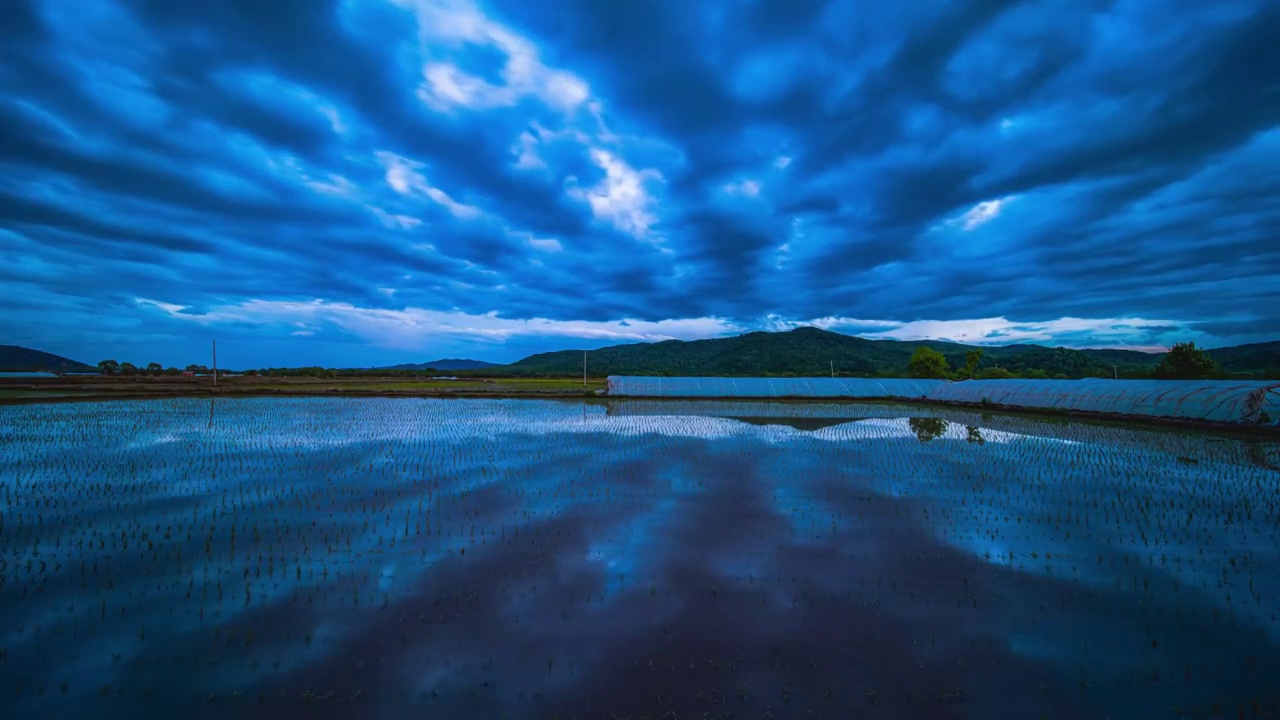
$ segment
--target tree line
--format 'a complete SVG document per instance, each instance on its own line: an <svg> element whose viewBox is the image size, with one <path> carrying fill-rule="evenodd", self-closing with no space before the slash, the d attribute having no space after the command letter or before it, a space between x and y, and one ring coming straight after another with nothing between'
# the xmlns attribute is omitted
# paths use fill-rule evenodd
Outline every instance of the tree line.
<svg viewBox="0 0 1280 720"><path fill-rule="evenodd" d="M165 367L161 364L156 362L149 363L144 366L138 366L128 362L121 362L114 360L103 360L96 364L101 374L109 376L157 376L168 375L173 376L180 375L184 370L201 373L210 372L207 367L200 365L189 365L181 370L175 367Z"/></svg>
<svg viewBox="0 0 1280 720"><path fill-rule="evenodd" d="M1073 376L1063 372L1051 373L1043 368L1027 366L1025 359L1011 358L1015 366L1010 368L983 363L985 353L980 348L964 352L962 361L953 366L945 355L923 344L914 351L907 365L906 375L917 378L962 380L973 379L1067 379ZM430 368L416 370L340 369L311 366L294 368L267 368L238 371L224 370L220 373L270 377L305 377L321 379L352 377L428 377L444 374L461 377L521 376L540 377L557 377L564 374L550 370L489 368L473 370L438 371ZM1152 372L1143 372L1144 377L1167 379L1217 379L1227 377L1220 364L1192 342L1175 344ZM143 366L112 360L98 362L98 369L106 376L175 376L187 371L202 375L211 373L207 366L193 364L180 369L153 362ZM832 374L844 377L901 377L901 372L878 372L865 362L850 370L833 368ZM754 373L759 376L794 377L796 372ZM1107 377L1094 368L1088 375ZM1046 356L1045 361L1052 362L1052 356ZM1126 371L1126 377L1133 377L1132 372Z"/></svg>
<svg viewBox="0 0 1280 720"><path fill-rule="evenodd" d="M998 366L989 366L978 370L984 354L981 349L974 349L964 353L964 364L953 369L943 354L927 346L920 346L913 354L908 364L908 374L915 378L960 380L977 379L1069 379L1066 374L1059 373L1051 376L1045 370L1034 368L1017 372ZM1227 376L1219 363L1192 342L1176 343L1163 358L1150 375L1154 379L1221 379Z"/></svg>
<svg viewBox="0 0 1280 720"><path fill-rule="evenodd" d="M245 370L223 369L218 370L219 375L238 375L272 377L304 377L319 378L358 377L386 377L390 376L421 377L440 375L440 371L430 368L419 370L338 369L314 366L306 367L249 369ZM204 365L192 364L180 369L176 367L165 367L155 362L140 366L127 362L119 362L115 360L103 360L97 364L99 371L105 376L176 376L186 372L192 372L199 375L211 374L211 369ZM455 374L451 371L445 374Z"/></svg>

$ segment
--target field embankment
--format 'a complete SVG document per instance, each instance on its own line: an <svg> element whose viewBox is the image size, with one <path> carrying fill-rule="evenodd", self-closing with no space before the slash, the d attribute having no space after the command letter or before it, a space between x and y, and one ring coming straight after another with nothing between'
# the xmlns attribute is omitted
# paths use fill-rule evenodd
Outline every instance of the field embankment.
<svg viewBox="0 0 1280 720"><path fill-rule="evenodd" d="M514 397L587 397L606 387L603 379L589 379L584 386L581 379L529 379L523 378L438 380L398 377L307 378L303 377L220 376L215 386L212 377L150 376L126 377L0 378L0 404L17 402L219 396L333 396Z"/></svg>

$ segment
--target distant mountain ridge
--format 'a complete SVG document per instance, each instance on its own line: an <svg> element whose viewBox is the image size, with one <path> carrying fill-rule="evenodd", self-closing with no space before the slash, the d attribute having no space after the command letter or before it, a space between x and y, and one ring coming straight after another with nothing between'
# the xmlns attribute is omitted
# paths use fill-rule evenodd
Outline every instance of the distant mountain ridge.
<svg viewBox="0 0 1280 720"><path fill-rule="evenodd" d="M1077 349L1026 344L979 346L943 341L872 340L810 327L781 332L752 332L737 336L690 341L672 340L610 346L586 352L588 371L592 376L612 375L705 376L825 376L833 371L840 376L905 376L908 360L922 344L942 353L953 368L964 366L964 353L978 348L984 352L979 368L1000 367L1019 374L1043 372L1046 376L1085 377L1094 376L1147 377L1165 355L1113 348ZM582 372L583 349L538 353L507 365L457 358L373 368L379 370L460 372L472 375L514 376L576 376ZM1280 340L1207 350L1230 376L1280 378ZM97 372L97 367L49 353L13 345L0 345L0 372Z"/></svg>
<svg viewBox="0 0 1280 720"><path fill-rule="evenodd" d="M1001 346L979 346L943 341L872 340L810 327L781 332L754 332L730 337L689 341L676 340L611 346L587 352L588 371L593 375L758 376L793 374L797 376L825 376L833 371L842 376L904 374L910 357L923 344L945 355L951 367L963 366L965 352L976 349L984 351L979 369L998 366L1015 373L1043 372L1048 376L1084 377L1095 376L1145 377L1158 365L1164 354L1121 349L1076 349L1028 344ZM1208 350L1228 373L1280 377L1280 341ZM496 373L515 375L568 375L582 372L583 350L566 350L532 355L509 365L491 369Z"/></svg>
<svg viewBox="0 0 1280 720"><path fill-rule="evenodd" d="M498 366L497 364L477 360L454 358L450 358L420 363L409 363L377 368L382 370L419 371L431 369L438 370L475 370Z"/></svg>
<svg viewBox="0 0 1280 720"><path fill-rule="evenodd" d="M96 372L99 368L54 354L14 345L0 345L0 372L33 372L37 371L56 372Z"/></svg>

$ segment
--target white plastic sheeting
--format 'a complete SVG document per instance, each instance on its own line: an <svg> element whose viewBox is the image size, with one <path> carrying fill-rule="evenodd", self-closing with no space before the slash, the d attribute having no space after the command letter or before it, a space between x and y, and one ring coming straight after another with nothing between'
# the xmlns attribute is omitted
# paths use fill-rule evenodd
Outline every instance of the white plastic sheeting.
<svg viewBox="0 0 1280 720"><path fill-rule="evenodd" d="M609 396L660 397L710 397L714 398L759 397L854 397L877 398L924 398L940 386L950 384L943 380L841 378L763 378L610 376L607 380Z"/></svg>
<svg viewBox="0 0 1280 720"><path fill-rule="evenodd" d="M952 383L938 388L929 396L931 400L973 403L989 402L999 405L1194 419L1221 422L1256 423L1263 411L1274 421L1280 414L1280 382L1216 380L1201 381L1084 379L1072 381L1048 380L981 380Z"/></svg>
<svg viewBox="0 0 1280 720"><path fill-rule="evenodd" d="M618 397L737 398L787 397L844 398L900 398L978 404L985 402L1012 407L1043 408L1143 416L1172 417L1220 422L1257 423L1264 412L1273 423L1280 419L1280 381L1208 381L1091 379L1077 380L976 380L959 382L914 379L662 377L609 376L608 395Z"/></svg>

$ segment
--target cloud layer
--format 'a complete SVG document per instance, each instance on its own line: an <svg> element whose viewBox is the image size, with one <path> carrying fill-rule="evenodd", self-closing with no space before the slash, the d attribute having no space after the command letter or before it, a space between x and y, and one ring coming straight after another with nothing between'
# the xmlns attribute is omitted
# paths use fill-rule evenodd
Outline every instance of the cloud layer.
<svg viewBox="0 0 1280 720"><path fill-rule="evenodd" d="M386 0L167 3L154 0L18 1L0 35L0 339L95 361L102 356L180 364L197 360L215 334L230 364L375 364L457 354L507 361L533 351L812 324L877 337L1152 346L1190 338L1213 346L1280 336L1280 46L1280 9L1265 0L1227 0L1168 11L1163 3L972 0L912 9L886 2L637 3Z"/></svg>

